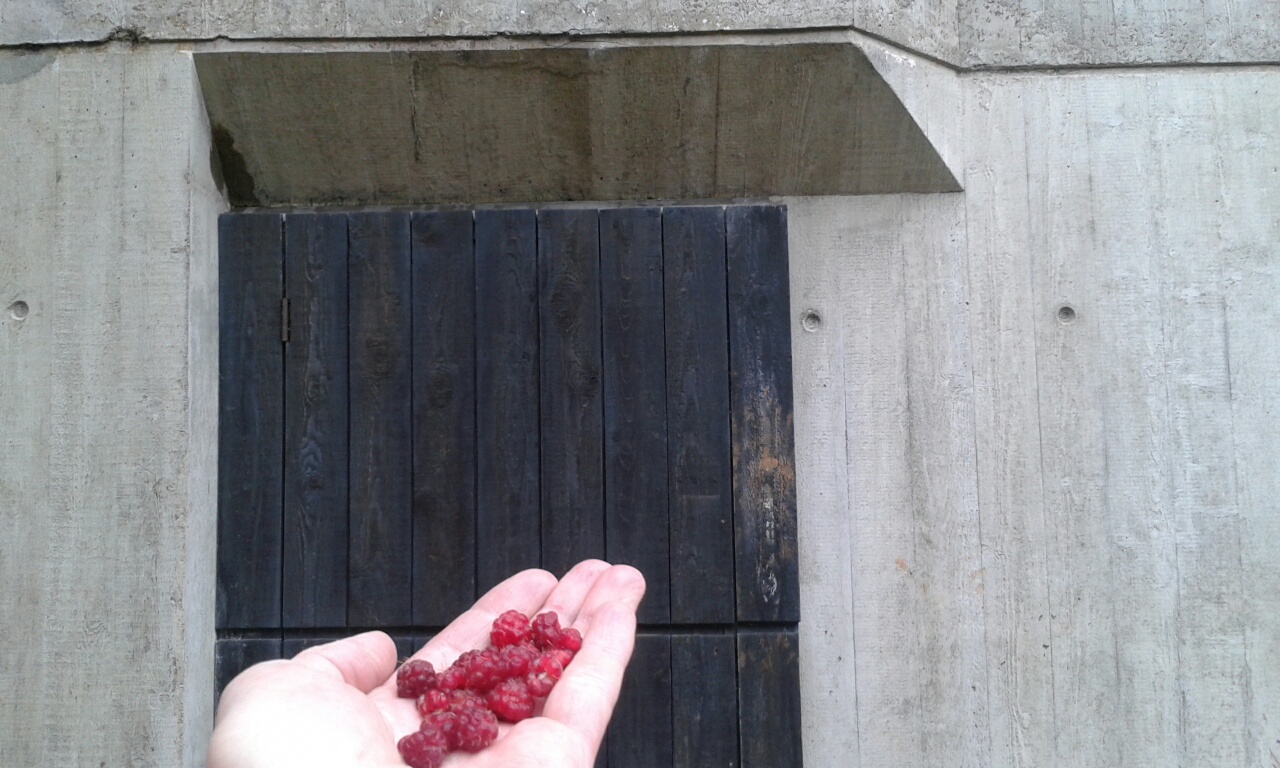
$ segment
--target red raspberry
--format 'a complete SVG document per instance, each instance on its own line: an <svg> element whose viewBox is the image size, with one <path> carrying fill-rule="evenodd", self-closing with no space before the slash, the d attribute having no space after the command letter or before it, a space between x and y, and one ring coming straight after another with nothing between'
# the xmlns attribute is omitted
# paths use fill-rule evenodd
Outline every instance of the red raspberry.
<svg viewBox="0 0 1280 768"><path fill-rule="evenodd" d="M560 648L555 648L547 651L544 655L555 659L559 664L562 670L567 667L574 657L575 653L572 651Z"/></svg>
<svg viewBox="0 0 1280 768"><path fill-rule="evenodd" d="M517 645L509 646L502 648L499 655L504 674L508 677L522 677L527 674L533 664L539 656L538 651L528 642Z"/></svg>
<svg viewBox="0 0 1280 768"><path fill-rule="evenodd" d="M532 696L541 698L548 696L554 685L554 681L544 674L539 674L531 672L526 676L525 681L526 687Z"/></svg>
<svg viewBox="0 0 1280 768"><path fill-rule="evenodd" d="M401 666L397 673L397 692L399 697L406 698L416 698L437 685L437 676L433 667L429 662L422 660L411 660Z"/></svg>
<svg viewBox="0 0 1280 768"><path fill-rule="evenodd" d="M534 708L534 699L523 680L516 678L505 680L486 695L486 702L490 710L500 719L507 722L515 723L532 716Z"/></svg>
<svg viewBox="0 0 1280 768"><path fill-rule="evenodd" d="M449 742L455 749L471 752L477 752L491 744L498 736L498 722L494 714L485 708L467 708L457 713L455 727Z"/></svg>
<svg viewBox="0 0 1280 768"><path fill-rule="evenodd" d="M447 738L442 743L443 735L435 731L420 730L404 737L397 744L398 750L405 763L412 768L438 768L443 762L447 753Z"/></svg>
<svg viewBox="0 0 1280 768"><path fill-rule="evenodd" d="M448 693L437 689L432 689L419 696L416 705L417 710L421 716L425 717L433 713L445 710L449 707L450 701L450 697Z"/></svg>
<svg viewBox="0 0 1280 768"><path fill-rule="evenodd" d="M516 610L509 610L499 616L493 623L490 637L492 646L496 648L502 648L528 641L530 633L530 623L528 618L522 613Z"/></svg>
<svg viewBox="0 0 1280 768"><path fill-rule="evenodd" d="M581 649L582 641L582 637L578 630L571 628L564 628L561 632L557 639L555 647L575 653Z"/></svg>
<svg viewBox="0 0 1280 768"><path fill-rule="evenodd" d="M436 733L439 737L441 745L447 748L456 726L456 713L449 711L440 711L425 716L421 722L420 731Z"/></svg>
<svg viewBox="0 0 1280 768"><path fill-rule="evenodd" d="M532 695L536 697L544 697L548 695L555 683L561 676L563 669L558 659L552 653L541 655L531 668L525 679L526 686Z"/></svg>
<svg viewBox="0 0 1280 768"><path fill-rule="evenodd" d="M535 617L531 624L531 633L534 644L542 650L555 646L561 631L558 616L555 612L546 612Z"/></svg>
<svg viewBox="0 0 1280 768"><path fill-rule="evenodd" d="M465 666L466 672L466 687L478 693L484 693L490 690L505 678L503 666L500 661L498 651L490 649L479 653L472 657Z"/></svg>
<svg viewBox="0 0 1280 768"><path fill-rule="evenodd" d="M470 690L461 689L449 692L449 701L448 708L450 712L457 713L465 709L478 708L484 708L485 704L482 696Z"/></svg>
<svg viewBox="0 0 1280 768"><path fill-rule="evenodd" d="M449 691L464 688L466 683L466 670L456 662L443 672L438 675L437 682L438 688L445 691Z"/></svg>

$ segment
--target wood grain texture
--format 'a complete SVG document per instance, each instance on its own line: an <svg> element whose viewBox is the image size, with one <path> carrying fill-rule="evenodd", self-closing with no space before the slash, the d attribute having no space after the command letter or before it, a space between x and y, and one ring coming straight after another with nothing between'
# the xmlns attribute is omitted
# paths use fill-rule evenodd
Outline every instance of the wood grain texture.
<svg viewBox="0 0 1280 768"><path fill-rule="evenodd" d="M219 347L218 546L216 625L218 629L279 627L281 615L282 461L284 423L283 348L280 338L280 302L284 294L282 218L277 214L237 214L220 217L219 226L220 343Z"/></svg>
<svg viewBox="0 0 1280 768"><path fill-rule="evenodd" d="M352 213L348 218L349 398L349 541L347 622L352 626L409 625L412 613L413 521L412 511L413 479L410 216L406 213Z"/></svg>
<svg viewBox="0 0 1280 768"><path fill-rule="evenodd" d="M606 560L612 563L633 565L643 573L648 587L637 616L641 623L667 623L670 618L670 563L667 467L665 351L664 337L661 209L653 208L600 210L600 237L603 391Z"/></svg>
<svg viewBox="0 0 1280 768"><path fill-rule="evenodd" d="M668 460L671 563L671 616L673 623L728 623L734 621L733 514L730 436L728 342L724 250L724 209L720 207L665 208L663 218L664 297L668 431Z"/></svg>
<svg viewBox="0 0 1280 768"><path fill-rule="evenodd" d="M743 768L764 768L768 766L799 766L803 764L799 675L799 641L795 630L779 629L742 629L737 632L737 663L740 764Z"/></svg>
<svg viewBox="0 0 1280 768"><path fill-rule="evenodd" d="M581 209L546 209L538 211L538 284L539 316L542 566L559 577L580 560L604 557L603 420L602 408L599 243L597 211Z"/></svg>
<svg viewBox="0 0 1280 768"><path fill-rule="evenodd" d="M258 663L287 657L282 655L282 644L280 639L255 638L251 639L229 639L218 639L215 644L215 692L219 696L229 682L248 667Z"/></svg>
<svg viewBox="0 0 1280 768"><path fill-rule="evenodd" d="M736 638L727 632L722 634L700 633L671 635L672 723L672 751L670 764L676 768L734 768L739 765L739 731Z"/></svg>
<svg viewBox="0 0 1280 768"><path fill-rule="evenodd" d="M642 633L637 636L634 652L628 665L621 692L609 726L607 760L608 768L643 768L672 765L672 636L658 633Z"/></svg>
<svg viewBox="0 0 1280 768"><path fill-rule="evenodd" d="M475 214L476 333L477 591L482 593L516 571L541 565L541 536L539 466L539 368L536 217L532 210L478 210Z"/></svg>
<svg viewBox="0 0 1280 768"><path fill-rule="evenodd" d="M291 301L291 338L285 349L286 399L285 406L284 541L283 568L283 627L345 627L347 607L348 515L348 344L347 217L343 213L285 215L286 293Z"/></svg>
<svg viewBox="0 0 1280 768"><path fill-rule="evenodd" d="M789 287L785 208L774 206L733 206L725 211L734 505L736 614L739 621L796 621L800 620L795 483Z"/></svg>
<svg viewBox="0 0 1280 768"><path fill-rule="evenodd" d="M476 597L476 499L475 298L476 261L474 256L472 212L422 212L413 214L413 452L414 472L413 527L413 622L426 625L444 625L468 608Z"/></svg>

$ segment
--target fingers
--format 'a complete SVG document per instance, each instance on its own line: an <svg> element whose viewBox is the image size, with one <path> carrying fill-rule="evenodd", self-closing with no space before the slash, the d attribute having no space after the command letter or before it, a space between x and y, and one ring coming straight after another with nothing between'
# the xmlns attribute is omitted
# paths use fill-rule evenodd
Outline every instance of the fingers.
<svg viewBox="0 0 1280 768"><path fill-rule="evenodd" d="M394 642L384 632L374 631L365 633L304 650L294 657L292 663L312 668L325 674L336 674L346 683L366 694L386 681L396 668L396 653Z"/></svg>
<svg viewBox="0 0 1280 768"><path fill-rule="evenodd" d="M542 606L557 584L555 577L546 571L531 569L514 575L496 586L483 596L475 605L452 622L413 657L431 661L437 669L449 666L463 651L486 645L493 620L503 611L514 609L531 615Z"/></svg>
<svg viewBox="0 0 1280 768"><path fill-rule="evenodd" d="M562 723L577 732L586 743L599 748L621 688L624 673L634 647L636 622L635 605L619 601L605 603L595 606L592 613L590 630L585 634L583 646L552 691L545 704L543 715Z"/></svg>
<svg viewBox="0 0 1280 768"><path fill-rule="evenodd" d="M572 626L587 596L592 590L601 576L612 569L608 563L598 560L588 560L579 563L567 572L547 598L543 605L536 609L538 613L553 611L557 613L561 626L566 627Z"/></svg>
<svg viewBox="0 0 1280 768"><path fill-rule="evenodd" d="M640 604L646 589L645 581L641 573L633 567L625 565L610 566L600 574L584 597L581 605L575 615L579 629L585 635L590 629L594 614L603 606L612 603L620 603L628 607L634 613Z"/></svg>

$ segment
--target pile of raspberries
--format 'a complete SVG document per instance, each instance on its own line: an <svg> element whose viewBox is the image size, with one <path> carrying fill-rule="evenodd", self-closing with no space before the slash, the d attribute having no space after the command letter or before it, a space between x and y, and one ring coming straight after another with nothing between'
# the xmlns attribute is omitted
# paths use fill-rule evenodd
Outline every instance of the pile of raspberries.
<svg viewBox="0 0 1280 768"><path fill-rule="evenodd" d="M420 729L397 742L401 757L410 768L438 768L450 751L476 752L490 745L498 736L498 720L514 723L533 716L536 700L545 698L583 643L578 630L560 627L557 613L545 612L531 620L515 609L500 615L493 623L490 635L491 648L464 652L449 668L438 674L427 660L410 660L397 671L397 690L399 697L416 699L416 707L422 718Z"/></svg>

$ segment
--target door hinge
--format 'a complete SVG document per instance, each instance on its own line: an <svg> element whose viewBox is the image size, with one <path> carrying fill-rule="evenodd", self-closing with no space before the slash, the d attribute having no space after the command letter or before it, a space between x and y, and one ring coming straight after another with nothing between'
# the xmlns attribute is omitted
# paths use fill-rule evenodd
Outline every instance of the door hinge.
<svg viewBox="0 0 1280 768"><path fill-rule="evenodd" d="M289 343L291 332L290 319L290 302L288 298L282 298L281 302L280 311L281 329L280 336L282 343Z"/></svg>

